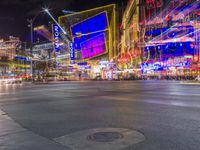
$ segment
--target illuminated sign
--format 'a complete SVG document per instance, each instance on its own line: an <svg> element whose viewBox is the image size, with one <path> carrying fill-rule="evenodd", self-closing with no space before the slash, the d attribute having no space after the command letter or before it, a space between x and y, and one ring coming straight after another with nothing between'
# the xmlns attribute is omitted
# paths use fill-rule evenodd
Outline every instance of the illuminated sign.
<svg viewBox="0 0 200 150"><path fill-rule="evenodd" d="M71 64L74 64L75 55L73 43L71 41L70 44L70 56Z"/></svg>
<svg viewBox="0 0 200 150"><path fill-rule="evenodd" d="M80 62L76 64L80 66L85 66L89 64L86 62Z"/></svg>
<svg viewBox="0 0 200 150"><path fill-rule="evenodd" d="M59 27L59 26L54 24L53 26L53 30L54 44L54 50L55 48L56 52L59 52L61 48L60 47L60 35L61 31Z"/></svg>
<svg viewBox="0 0 200 150"><path fill-rule="evenodd" d="M161 0L146 0L146 5L148 9L159 8L163 6L163 1Z"/></svg>
<svg viewBox="0 0 200 150"><path fill-rule="evenodd" d="M46 50L53 49L53 44L51 43L44 43L46 44L42 44L34 45L33 47L33 51Z"/></svg>
<svg viewBox="0 0 200 150"><path fill-rule="evenodd" d="M97 56L104 54L106 51L105 39L105 35L104 34L100 34L102 35L99 35L88 40L82 43L81 44L81 48L82 58L85 59L91 58Z"/></svg>
<svg viewBox="0 0 200 150"><path fill-rule="evenodd" d="M190 21L196 21L200 20L199 15L200 17L200 12L197 12L200 10L196 11L198 10L193 10L193 11L189 13L182 18L178 18L178 16L176 19L176 16L174 16L170 19L172 19L171 21L171 25L176 25L178 23L190 23ZM158 23L157 24L155 19L154 21L153 21L149 24L146 25L146 28L161 28L166 27L168 26L167 21L168 20L163 20L162 22Z"/></svg>
<svg viewBox="0 0 200 150"><path fill-rule="evenodd" d="M144 63L141 65L141 69L143 73L147 73L149 71L156 71L169 70L171 68L182 67L189 68L191 64L191 58L179 57L177 57L172 59L170 58L166 61L161 62L149 63Z"/></svg>
<svg viewBox="0 0 200 150"><path fill-rule="evenodd" d="M29 58L22 56L15 56L15 59L18 59L24 61L29 61Z"/></svg>
<svg viewBox="0 0 200 150"><path fill-rule="evenodd" d="M74 48L77 50L81 50L80 44L87 40L97 36L105 32L106 29L108 29L107 14L106 12L102 12L102 13L96 15L83 21L73 25L74 26L71 26L72 35L74 38Z"/></svg>

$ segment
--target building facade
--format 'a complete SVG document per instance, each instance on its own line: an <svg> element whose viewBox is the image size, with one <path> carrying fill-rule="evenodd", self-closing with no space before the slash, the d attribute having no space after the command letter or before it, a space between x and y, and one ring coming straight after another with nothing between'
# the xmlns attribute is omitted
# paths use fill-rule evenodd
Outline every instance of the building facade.
<svg viewBox="0 0 200 150"><path fill-rule="evenodd" d="M138 69L141 62L141 50L138 44L140 40L139 37L139 10L138 3L139 5L139 0L130 0L127 4L127 6L124 12L123 18L122 19L122 23L120 28L121 32L121 37L119 45L120 52L117 59L118 65L121 70L126 69Z"/></svg>
<svg viewBox="0 0 200 150"><path fill-rule="evenodd" d="M20 42L19 38L14 37L10 36L8 40L3 40L3 38L0 42L0 76L1 76L8 73L11 69L13 67L12 62L16 55L16 50Z"/></svg>
<svg viewBox="0 0 200 150"><path fill-rule="evenodd" d="M104 72L110 72L113 68L109 65L103 66L104 62L107 62L108 64L113 63L115 57L117 57L117 34L116 29L117 31L116 16L116 5L114 4L104 6L100 7L91 9L62 16L59 17L59 23L67 33L66 37L68 42L69 42L69 46L68 50L70 54L70 58L68 64L77 68L82 72L86 71L93 76L92 74L104 74Z"/></svg>
<svg viewBox="0 0 200 150"><path fill-rule="evenodd" d="M9 37L9 40L3 40L3 38L0 42L0 57L2 60L2 57L7 57L8 60L11 60L15 57L16 53L16 48L20 41L19 38L11 37Z"/></svg>
<svg viewBox="0 0 200 150"><path fill-rule="evenodd" d="M160 1L160 5L156 6L156 1L152 1L152 7L150 8L143 7L144 14L147 16L142 21L142 26L143 34L141 35L143 39L143 61L141 65L142 73L145 75L161 77L166 78L172 77L181 78L193 78L200 74L199 56L199 30L200 2L193 0L189 0L183 1L173 0L168 2Z"/></svg>
<svg viewBox="0 0 200 150"><path fill-rule="evenodd" d="M104 6L79 12L73 13L68 15L62 16L59 17L59 23L67 32L68 39L71 44L71 48L73 48L75 57L73 58L75 62L77 62L93 60L99 59L98 60L104 59L111 60L116 54L116 8L115 4L111 4L111 5Z"/></svg>

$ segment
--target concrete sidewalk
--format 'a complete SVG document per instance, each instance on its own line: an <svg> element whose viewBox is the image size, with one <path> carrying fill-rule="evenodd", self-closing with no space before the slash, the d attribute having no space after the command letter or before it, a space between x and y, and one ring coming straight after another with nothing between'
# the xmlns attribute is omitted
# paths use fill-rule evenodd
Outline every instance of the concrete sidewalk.
<svg viewBox="0 0 200 150"><path fill-rule="evenodd" d="M196 81L182 81L179 83L183 84L194 85L200 85L200 82Z"/></svg>
<svg viewBox="0 0 200 150"><path fill-rule="evenodd" d="M33 133L33 132L26 130L28 129L23 128L8 116L7 114L0 110L0 149L3 150L69 150L69 148L63 146L53 141L54 140L47 139L38 135Z"/></svg>

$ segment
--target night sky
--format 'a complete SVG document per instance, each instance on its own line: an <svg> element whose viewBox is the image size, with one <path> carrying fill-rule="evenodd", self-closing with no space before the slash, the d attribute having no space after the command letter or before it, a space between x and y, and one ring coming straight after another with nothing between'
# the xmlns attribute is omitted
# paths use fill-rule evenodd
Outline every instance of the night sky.
<svg viewBox="0 0 200 150"><path fill-rule="evenodd" d="M46 7L50 8L51 12L56 18L56 20L58 16L63 15L61 11L61 10L66 9L64 10L78 11L92 8L112 3L118 3L125 2L128 0L0 0L0 38L5 38L11 35L20 37L22 41L29 41L29 36L30 36L29 32L28 23L26 20L29 18L33 18L36 14L40 14L36 18L34 26L45 24L52 20L45 13L41 12L42 8Z"/></svg>

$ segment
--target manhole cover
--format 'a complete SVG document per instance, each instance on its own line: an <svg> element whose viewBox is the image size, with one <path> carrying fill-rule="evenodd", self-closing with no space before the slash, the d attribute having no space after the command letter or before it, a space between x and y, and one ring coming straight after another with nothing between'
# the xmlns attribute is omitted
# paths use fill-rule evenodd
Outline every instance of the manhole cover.
<svg viewBox="0 0 200 150"><path fill-rule="evenodd" d="M145 140L145 136L141 133L135 130L133 130L122 128L95 128L93 129L83 130L56 138L54 140L59 143L68 147L74 150L119 150L124 149L130 146L131 145L139 143Z"/></svg>
<svg viewBox="0 0 200 150"><path fill-rule="evenodd" d="M112 142L118 139L124 138L122 137L124 136L120 133L116 132L96 132L98 133L94 133L88 136L88 140L90 140L98 142Z"/></svg>

